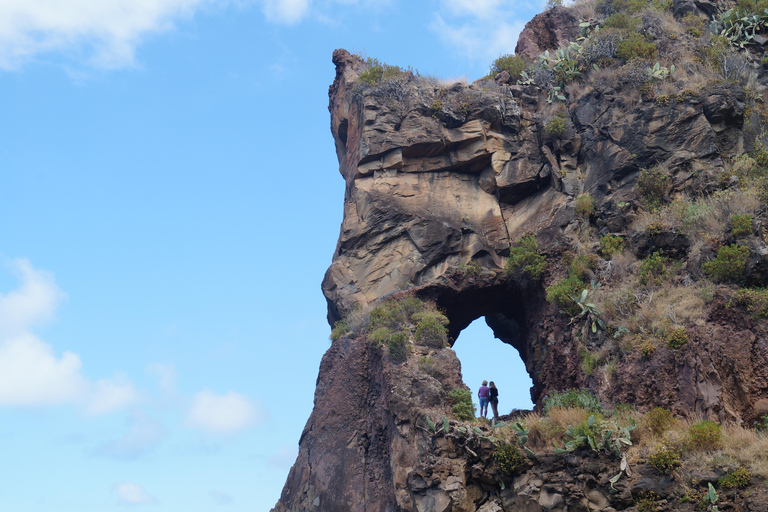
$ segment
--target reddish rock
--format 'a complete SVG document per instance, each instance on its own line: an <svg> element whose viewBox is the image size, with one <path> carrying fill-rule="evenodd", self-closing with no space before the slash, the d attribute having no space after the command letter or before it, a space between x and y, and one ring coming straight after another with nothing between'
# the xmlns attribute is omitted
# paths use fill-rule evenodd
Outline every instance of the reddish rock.
<svg viewBox="0 0 768 512"><path fill-rule="evenodd" d="M519 36L515 50L515 54L528 60L533 61L546 50L554 50L568 45L570 41L575 41L580 34L579 21L572 10L566 7L558 6L538 14L526 24Z"/></svg>

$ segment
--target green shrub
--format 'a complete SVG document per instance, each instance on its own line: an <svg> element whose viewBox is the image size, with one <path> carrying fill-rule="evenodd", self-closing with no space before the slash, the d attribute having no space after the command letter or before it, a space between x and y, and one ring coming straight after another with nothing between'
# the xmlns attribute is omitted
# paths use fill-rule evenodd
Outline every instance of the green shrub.
<svg viewBox="0 0 768 512"><path fill-rule="evenodd" d="M453 405L452 406L451 410L454 416L459 420L470 421L475 419L475 413L476 409L472 401L471 391L466 389L456 388L449 393L449 397Z"/></svg>
<svg viewBox="0 0 768 512"><path fill-rule="evenodd" d="M652 0L651 3L652 7L657 10L663 12L668 12L673 10L674 4L674 0Z"/></svg>
<svg viewBox="0 0 768 512"><path fill-rule="evenodd" d="M546 260L543 254L539 251L535 236L529 232L514 246L510 248L510 255L505 268L507 274L510 275L516 271L521 270L532 279L538 279L542 276L546 269Z"/></svg>
<svg viewBox="0 0 768 512"><path fill-rule="evenodd" d="M406 360L408 355L407 336L405 333L396 333L391 335L388 341L388 350L391 357L396 361L401 362Z"/></svg>
<svg viewBox="0 0 768 512"><path fill-rule="evenodd" d="M679 349L688 342L688 336L684 328L678 328L671 331L667 336L667 344L670 348L675 349Z"/></svg>
<svg viewBox="0 0 768 512"><path fill-rule="evenodd" d="M732 54L733 50L729 40L725 37L721 35L711 35L708 43L702 50L702 54L704 59L713 69L718 70L722 69L723 64L728 56Z"/></svg>
<svg viewBox="0 0 768 512"><path fill-rule="evenodd" d="M677 424L677 419L675 418L670 410L660 407L656 407L647 412L643 417L643 424L656 435L660 436Z"/></svg>
<svg viewBox="0 0 768 512"><path fill-rule="evenodd" d="M393 332L387 327L378 327L370 332L367 336L368 341L374 343L378 346L382 346L387 345Z"/></svg>
<svg viewBox="0 0 768 512"><path fill-rule="evenodd" d="M709 420L705 420L694 424L689 427L687 446L691 450L706 451L720 448L722 441L722 437L721 426Z"/></svg>
<svg viewBox="0 0 768 512"><path fill-rule="evenodd" d="M575 204L575 210L577 214L583 217L588 217L594 213L596 208L596 203L593 197L589 194L580 194L577 198Z"/></svg>
<svg viewBox="0 0 768 512"><path fill-rule="evenodd" d="M572 316L578 313L580 309L575 300L588 285L575 275L572 275L568 277L555 282L546 289L546 300L551 303L559 307L566 313Z"/></svg>
<svg viewBox="0 0 768 512"><path fill-rule="evenodd" d="M470 261L465 264L461 263L456 270L460 273L465 274L472 276L477 276L481 275L482 271L482 267L475 261Z"/></svg>
<svg viewBox="0 0 768 512"><path fill-rule="evenodd" d="M382 62L375 58L368 58L366 61L368 65L368 69L360 74L358 78L364 84L368 86L372 86L401 76L408 71L397 66L393 66Z"/></svg>
<svg viewBox="0 0 768 512"><path fill-rule="evenodd" d="M758 14L762 15L764 10L768 7L768 0L736 0L736 10L739 15L745 15Z"/></svg>
<svg viewBox="0 0 768 512"><path fill-rule="evenodd" d="M648 0L599 0L596 5L596 11L607 14L618 12L624 12L630 14L634 14L640 12L648 7Z"/></svg>
<svg viewBox="0 0 768 512"><path fill-rule="evenodd" d="M556 408L581 408L589 412L602 414L604 411L600 399L587 389L572 389L563 391L553 391L546 396L543 401L543 412L545 416L549 410Z"/></svg>
<svg viewBox="0 0 768 512"><path fill-rule="evenodd" d="M638 512L656 512L659 504L662 498L656 492L649 490L644 490L639 493L635 499L634 502Z"/></svg>
<svg viewBox="0 0 768 512"><path fill-rule="evenodd" d="M656 468L661 473L667 475L676 469L681 466L681 453L673 447L663 444L662 447L657 450L648 457L647 462Z"/></svg>
<svg viewBox="0 0 768 512"><path fill-rule="evenodd" d="M638 177L637 184L638 192L643 199L647 207L653 210L661 206L667 191L671 183L671 179L668 173L663 169L658 166L652 166L654 167L641 169Z"/></svg>
<svg viewBox="0 0 768 512"><path fill-rule="evenodd" d="M651 41L645 36L637 32L630 32L628 37L618 43L616 51L616 56L628 61L634 59L652 59L656 57L657 51L656 44Z"/></svg>
<svg viewBox="0 0 768 512"><path fill-rule="evenodd" d="M602 24L602 29L615 29L633 31L637 29L641 21L639 18L631 16L629 13L623 12L615 12L607 17Z"/></svg>
<svg viewBox="0 0 768 512"><path fill-rule="evenodd" d="M582 358L581 365L585 375L589 376L592 375L595 369L598 365L598 360L596 356L588 351L583 347L579 352Z"/></svg>
<svg viewBox="0 0 768 512"><path fill-rule="evenodd" d="M428 356L423 356L419 361L418 366L420 371L432 376L435 376L436 369L435 368L435 363L433 358Z"/></svg>
<svg viewBox="0 0 768 512"><path fill-rule="evenodd" d="M722 488L729 489L736 487L742 488L750 485L751 481L751 475L749 471L742 467L740 467L733 472L719 479L718 483Z"/></svg>
<svg viewBox="0 0 768 512"><path fill-rule="evenodd" d="M643 359L650 359L655 352L656 346L654 338L649 336L640 336L635 340L640 349L640 354Z"/></svg>
<svg viewBox="0 0 768 512"><path fill-rule="evenodd" d="M748 214L741 215L733 215L731 218L731 234L736 237L744 236L748 235L752 233L752 215Z"/></svg>
<svg viewBox="0 0 768 512"><path fill-rule="evenodd" d="M409 318L407 314L396 300L387 300L381 305L373 309L370 314L369 329L374 330L380 327L386 327L392 330L399 330L407 325Z"/></svg>
<svg viewBox="0 0 768 512"><path fill-rule="evenodd" d="M605 235L600 238L600 252L605 258L610 259L613 255L620 254L624 250L625 244L624 240L619 236L609 235Z"/></svg>
<svg viewBox="0 0 768 512"><path fill-rule="evenodd" d="M550 119L544 126L544 133L547 135L556 136L558 137L562 135L566 132L566 121L562 114L558 114Z"/></svg>
<svg viewBox="0 0 768 512"><path fill-rule="evenodd" d="M497 74L507 70L512 80L516 80L521 77L521 72L526 69L526 64L524 60L517 56L509 54L501 56L492 62L489 77L493 78Z"/></svg>
<svg viewBox="0 0 768 512"><path fill-rule="evenodd" d="M579 255L575 257L571 263L569 271L569 276L576 276L582 281L587 282L591 276L591 271L597 267L597 256L593 253L588 255Z"/></svg>
<svg viewBox="0 0 768 512"><path fill-rule="evenodd" d="M663 256L663 251L657 251L643 261L640 267L639 278L640 283L644 285L662 285L668 274L667 264L669 259Z"/></svg>
<svg viewBox="0 0 768 512"><path fill-rule="evenodd" d="M702 35L704 28L704 20L699 16L691 12L685 15L681 20L682 25L686 28L686 33L694 37L698 38Z"/></svg>
<svg viewBox="0 0 768 512"><path fill-rule="evenodd" d="M445 348L448 344L448 332L445 326L448 322L447 318L441 314L437 313L433 313L430 315L423 315L423 319L419 321L416 327L414 338L416 343L434 348Z"/></svg>
<svg viewBox="0 0 768 512"><path fill-rule="evenodd" d="M493 453L493 459L498 468L501 473L509 476L513 475L521 469L525 467L527 463L526 459L515 444L503 443L496 447Z"/></svg>
<svg viewBox="0 0 768 512"><path fill-rule="evenodd" d="M350 325L346 320L342 319L335 323L331 333L330 338L333 342L339 339L343 336L351 331Z"/></svg>
<svg viewBox="0 0 768 512"><path fill-rule="evenodd" d="M747 247L734 244L721 247L718 251L717 257L713 260L706 262L702 265L702 269L706 275L716 281L725 282L738 282L743 280L746 269L746 264L750 253Z"/></svg>
<svg viewBox="0 0 768 512"><path fill-rule="evenodd" d="M768 317L768 289L752 289L740 288L732 295L728 303L727 307L743 307L756 318L761 317Z"/></svg>
<svg viewBox="0 0 768 512"><path fill-rule="evenodd" d="M415 297L406 297L398 300L394 299L390 299L386 301L381 305L373 309L370 314L369 329L374 330L379 327L387 327L394 331L402 330L410 323L412 315L427 308L427 304L423 301Z"/></svg>

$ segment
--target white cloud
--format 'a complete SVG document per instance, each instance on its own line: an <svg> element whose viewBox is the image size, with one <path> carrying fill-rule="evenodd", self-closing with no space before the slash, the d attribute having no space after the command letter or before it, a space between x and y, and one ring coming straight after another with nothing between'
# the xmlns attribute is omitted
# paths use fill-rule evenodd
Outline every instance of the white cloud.
<svg viewBox="0 0 768 512"><path fill-rule="evenodd" d="M308 12L312 4L312 0L262 0L264 13L269 21L280 23L293 24L303 19Z"/></svg>
<svg viewBox="0 0 768 512"><path fill-rule="evenodd" d="M113 379L101 379L91 386L90 392L85 407L87 414L97 416L123 409L139 400L139 394L132 383L124 373L118 373Z"/></svg>
<svg viewBox="0 0 768 512"><path fill-rule="evenodd" d="M489 62L503 54L510 54L514 53L518 37L525 25L524 21L504 21L504 16L500 14L494 21L482 19L471 19L453 23L446 20L438 14L430 25L430 29L446 44L453 47L459 52L472 59L482 59Z"/></svg>
<svg viewBox="0 0 768 512"><path fill-rule="evenodd" d="M161 422L151 417L141 410L133 410L129 419L129 431L123 438L105 443L96 449L97 454L120 458L132 459L147 452L161 442L166 437L166 432Z"/></svg>
<svg viewBox="0 0 768 512"><path fill-rule="evenodd" d="M3 0L0 4L0 69L13 69L38 54L54 50L71 49L86 46L92 49L91 62L101 67L112 68L130 65L133 61L135 47L146 34L165 31L171 28L175 20L190 16L204 4L215 3L219 0Z"/></svg>
<svg viewBox="0 0 768 512"><path fill-rule="evenodd" d="M24 333L32 327L40 324L51 319L58 304L66 295L59 290L51 273L33 268L30 262L25 259L17 259L9 262L10 270L19 280L21 284L19 288L6 294L0 293L0 337L10 337Z"/></svg>
<svg viewBox="0 0 768 512"><path fill-rule="evenodd" d="M177 373L174 365L155 362L156 363L150 363L146 368L146 372L154 376L157 380L158 386L163 393L167 395L176 395L176 387Z"/></svg>
<svg viewBox="0 0 768 512"><path fill-rule="evenodd" d="M57 306L66 295L56 286L53 274L35 268L25 258L11 261L10 268L20 281L17 289L6 293L0 293L0 406L30 407L54 405L66 403L80 403L89 415L100 415L122 408L138 400L138 393L125 375L120 374L112 379L106 379L91 383L81 375L82 363L79 355L66 350L59 356L52 346L34 335L31 329L53 318Z"/></svg>
<svg viewBox="0 0 768 512"><path fill-rule="evenodd" d="M140 485L130 482L121 482L113 485L113 491L117 496L118 501L120 504L133 506L151 504L156 500L144 490Z"/></svg>
<svg viewBox="0 0 768 512"><path fill-rule="evenodd" d="M231 434L256 424L263 419L263 415L257 406L243 395L233 392L220 395L206 390L196 394L193 398L187 417L187 424L215 434Z"/></svg>
<svg viewBox="0 0 768 512"><path fill-rule="evenodd" d="M481 18L488 18L494 15L502 4L502 0L442 0L442 5L454 14L459 15L469 15Z"/></svg>
<svg viewBox="0 0 768 512"><path fill-rule="evenodd" d="M84 396L87 389L87 383L80 374L81 364L79 356L70 352L64 352L59 359L51 347L31 334L25 333L0 344L0 406L34 406L58 404L77 400Z"/></svg>

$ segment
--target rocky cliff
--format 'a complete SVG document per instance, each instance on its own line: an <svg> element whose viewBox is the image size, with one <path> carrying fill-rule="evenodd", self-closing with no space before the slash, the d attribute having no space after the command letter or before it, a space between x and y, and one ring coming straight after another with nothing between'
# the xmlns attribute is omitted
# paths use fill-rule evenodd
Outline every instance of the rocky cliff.
<svg viewBox="0 0 768 512"><path fill-rule="evenodd" d="M626 16L654 54L628 55L619 46L634 36L617 21L616 2L602 2L602 10L559 7L535 17L521 34L516 53L532 61L525 74L514 77L506 70L474 83L440 83L403 71L371 81L371 64L341 49L332 54L337 75L329 91L332 133L346 189L342 227L333 261L322 283L331 324L358 317L357 325L336 338L321 362L313 412L300 439L300 452L275 511L396 511L625 510L636 506L641 492L667 493L666 510L682 510L681 484L646 467L613 485L616 468L589 452L562 457L540 452L529 470L505 477L493 462L493 431L484 425L465 428L451 418L439 436L424 418L450 417L450 391L463 386L458 360L450 349L415 345L403 362L370 340L362 318L383 299L409 293L435 302L446 316L451 341L474 320L483 316L497 338L516 347L533 381L532 396L535 403L554 390L587 387L606 404L629 403L641 411L663 406L681 417L695 415L723 422L749 423L768 412L768 327L752 286L766 285L768 265L764 228L767 153L761 148L764 129L762 47L737 51L723 35L715 4L675 2L673 14L649 8ZM545 273L533 276L513 255L527 237L546 261ZM765 510L764 489L747 498L732 497L736 510ZM740 267L727 269L724 247L740 253Z"/></svg>

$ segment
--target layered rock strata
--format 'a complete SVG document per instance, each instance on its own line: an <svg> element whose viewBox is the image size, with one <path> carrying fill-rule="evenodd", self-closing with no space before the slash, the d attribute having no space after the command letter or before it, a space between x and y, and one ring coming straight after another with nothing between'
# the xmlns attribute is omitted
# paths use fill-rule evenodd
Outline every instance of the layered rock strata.
<svg viewBox="0 0 768 512"><path fill-rule="evenodd" d="M331 325L358 308L370 308L379 301L407 290L435 301L445 312L453 340L475 319L483 316L497 338L516 347L534 384L530 394L536 404L550 390L588 386L607 403L628 402L642 410L661 405L681 415L694 413L719 420L752 421L768 401L768 334L763 323L727 307L727 298L716 293L703 321L687 327L689 342L678 350L659 349L649 357L635 352L617 362L610 376L599 379L584 373L575 331L557 308L544 300L544 286L520 273L503 272L510 246L532 231L549 260L548 281L566 273L560 255L578 241L585 224L575 213L575 198L587 192L595 200L596 212L588 221L599 234L623 233L639 257L661 249L683 258L693 242L676 232L628 232L639 209L637 180L640 169L662 164L671 170L670 197L714 192L725 169L723 154L740 153L755 140L745 123L745 93L737 86L714 88L670 102L641 101L606 85L592 87L565 111L548 104L545 92L534 86L509 85L507 76L475 83L436 84L407 73L377 85L365 85L359 78L368 65L342 49L332 54L337 73L329 92L332 130L341 174L345 181L344 215L336 251L322 284ZM515 479L498 474L480 437L428 433L424 417L441 418L450 408L447 392L462 385L460 366L451 349L419 349L400 365L362 337L333 341L322 362L315 395L315 408L300 439L300 452L275 511L396 511L627 510L642 489L652 488L673 496L680 488L640 470L611 490L607 466L616 463L575 456L550 461ZM768 250L760 237L751 237L748 278L763 283L768 265ZM433 376L417 369L421 356L438 361ZM602 334L579 341L598 351L605 339ZM759 510L764 497L742 504L742 510ZM563 121L557 134L545 129L555 117ZM548 42L525 42L532 51ZM478 274L461 271L469 265L482 269Z"/></svg>

